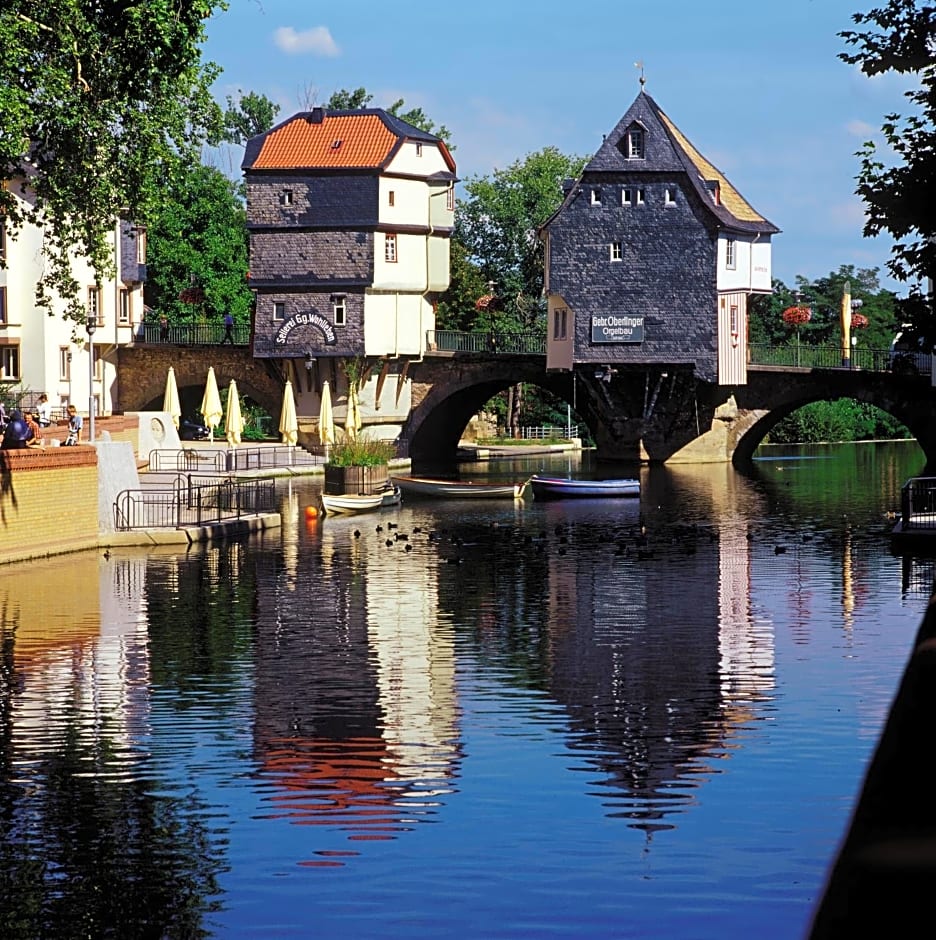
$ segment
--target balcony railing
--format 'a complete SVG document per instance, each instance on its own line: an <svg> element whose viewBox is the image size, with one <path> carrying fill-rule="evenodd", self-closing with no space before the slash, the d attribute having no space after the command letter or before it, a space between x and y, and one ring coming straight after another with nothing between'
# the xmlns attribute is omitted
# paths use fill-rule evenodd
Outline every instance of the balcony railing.
<svg viewBox="0 0 936 940"><path fill-rule="evenodd" d="M134 338L135 344L163 344L183 346L207 346L220 344L224 338L226 328L220 323L169 324L163 336L163 328L157 323L146 322L138 325ZM251 338L251 329L249 324L235 324L232 331L234 346L248 346Z"/></svg>
<svg viewBox="0 0 936 940"><path fill-rule="evenodd" d="M451 352L514 355L545 355L546 340L543 331L511 332L472 332L441 330L427 332L427 348L429 352Z"/></svg>

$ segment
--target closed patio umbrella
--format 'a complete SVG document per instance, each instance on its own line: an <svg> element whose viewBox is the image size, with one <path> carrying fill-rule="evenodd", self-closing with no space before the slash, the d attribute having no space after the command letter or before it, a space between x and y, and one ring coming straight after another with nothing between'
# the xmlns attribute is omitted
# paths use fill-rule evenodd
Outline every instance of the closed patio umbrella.
<svg viewBox="0 0 936 940"><path fill-rule="evenodd" d="M225 424L226 439L231 447L240 444L243 430L243 422L238 391L236 381L232 379L229 386Z"/></svg>
<svg viewBox="0 0 936 940"><path fill-rule="evenodd" d="M319 418L319 436L320 444L327 446L333 444L335 440L335 428L330 389L327 379L323 384L321 395L321 400Z"/></svg>
<svg viewBox="0 0 936 940"><path fill-rule="evenodd" d="M223 416L223 410L214 369L212 365L209 369L203 397L200 409L210 434L210 440L213 440L214 431L219 425Z"/></svg>
<svg viewBox="0 0 936 940"><path fill-rule="evenodd" d="M287 379L285 386L280 418L279 427L283 443L292 446L296 446L298 434L298 424L292 382Z"/></svg>
<svg viewBox="0 0 936 940"><path fill-rule="evenodd" d="M178 429L181 416L181 408L179 395L174 368L170 367L168 372L163 401L163 411L170 415L176 428Z"/></svg>

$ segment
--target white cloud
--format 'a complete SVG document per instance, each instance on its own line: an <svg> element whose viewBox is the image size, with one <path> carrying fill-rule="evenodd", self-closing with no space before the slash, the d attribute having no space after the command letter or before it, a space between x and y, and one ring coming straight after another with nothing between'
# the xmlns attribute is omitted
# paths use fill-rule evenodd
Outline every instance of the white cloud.
<svg viewBox="0 0 936 940"><path fill-rule="evenodd" d="M324 26L316 27L299 32L290 26L276 28L274 35L274 41L277 47L286 53L291 55L295 54L310 53L321 56L334 57L340 55L340 50L332 37L328 28Z"/></svg>
<svg viewBox="0 0 936 940"><path fill-rule="evenodd" d="M855 137L863 139L867 139L876 133L876 129L871 125L866 122L859 119L854 119L847 122L846 129L849 134Z"/></svg>

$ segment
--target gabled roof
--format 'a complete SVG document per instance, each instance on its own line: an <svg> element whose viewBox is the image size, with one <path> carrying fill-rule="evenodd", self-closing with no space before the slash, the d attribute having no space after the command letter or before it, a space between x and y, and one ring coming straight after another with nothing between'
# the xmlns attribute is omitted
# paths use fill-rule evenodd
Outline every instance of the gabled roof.
<svg viewBox="0 0 936 940"><path fill-rule="evenodd" d="M241 170L328 169L382 169L390 162L405 140L415 141L438 147L447 165L453 173L456 165L442 139L418 128L381 109L329 111L322 107L295 115L265 133L250 139L247 144Z"/></svg>
<svg viewBox="0 0 936 940"><path fill-rule="evenodd" d="M583 170L583 177L607 172L662 173L685 172L704 205L718 220L722 226L744 232L772 234L781 231L755 210L722 173L696 149L649 95L642 91ZM627 133L635 124L645 131L645 155L639 159L628 159L623 143ZM713 195L715 189L718 193L717 203Z"/></svg>

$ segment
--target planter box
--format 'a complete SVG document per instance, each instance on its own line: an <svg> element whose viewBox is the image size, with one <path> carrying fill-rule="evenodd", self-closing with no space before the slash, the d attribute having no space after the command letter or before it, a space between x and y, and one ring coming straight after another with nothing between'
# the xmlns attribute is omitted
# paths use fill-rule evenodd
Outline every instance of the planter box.
<svg viewBox="0 0 936 940"><path fill-rule="evenodd" d="M388 466L384 464L370 467L358 466L338 467L326 465L324 490L326 494L332 495L347 494L358 495L375 493L385 488L389 479Z"/></svg>

